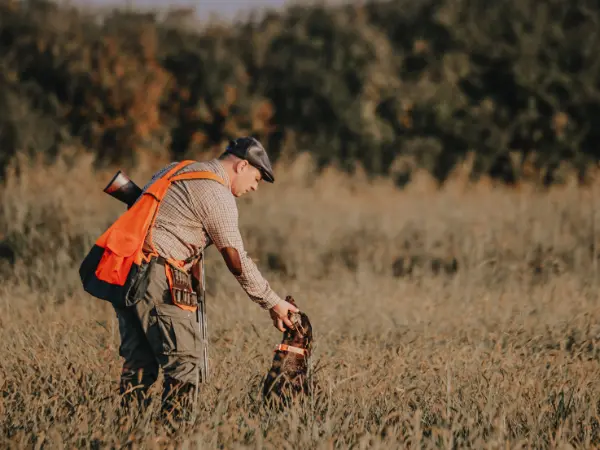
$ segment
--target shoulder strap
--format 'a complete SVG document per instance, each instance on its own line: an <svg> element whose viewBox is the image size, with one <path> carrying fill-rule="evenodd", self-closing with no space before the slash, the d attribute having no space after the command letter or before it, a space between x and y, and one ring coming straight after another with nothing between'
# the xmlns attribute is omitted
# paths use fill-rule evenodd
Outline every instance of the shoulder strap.
<svg viewBox="0 0 600 450"><path fill-rule="evenodd" d="M194 171L174 176L168 181L172 182L185 180L204 179L210 179L216 181L225 186L225 182L222 178L215 174L211 172L207 171Z"/></svg>
<svg viewBox="0 0 600 450"><path fill-rule="evenodd" d="M170 185L172 180L177 172L187 166L195 162L191 160L187 160L178 163L164 174L153 182L147 189L143 194L154 196L157 201L161 201Z"/></svg>
<svg viewBox="0 0 600 450"><path fill-rule="evenodd" d="M180 170L184 168L186 166L191 164L195 162L196 161L190 160L185 160L177 164L165 174L160 178L164 178L168 179L171 177Z"/></svg>

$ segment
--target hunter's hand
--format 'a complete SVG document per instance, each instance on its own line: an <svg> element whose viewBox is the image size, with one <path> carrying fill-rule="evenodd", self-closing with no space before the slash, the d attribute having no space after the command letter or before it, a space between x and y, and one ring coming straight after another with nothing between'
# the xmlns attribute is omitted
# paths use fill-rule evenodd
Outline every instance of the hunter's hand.
<svg viewBox="0 0 600 450"><path fill-rule="evenodd" d="M295 328L288 317L288 312L299 312L299 309L290 303L282 299L280 302L270 309L269 308L269 313L273 321L273 325L281 332L285 332L284 323L287 328L291 329Z"/></svg>

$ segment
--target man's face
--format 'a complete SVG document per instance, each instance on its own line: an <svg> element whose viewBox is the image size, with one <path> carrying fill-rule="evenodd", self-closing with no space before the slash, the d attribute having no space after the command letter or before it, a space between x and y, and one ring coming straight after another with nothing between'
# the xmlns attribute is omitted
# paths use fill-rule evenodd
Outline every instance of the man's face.
<svg viewBox="0 0 600 450"><path fill-rule="evenodd" d="M251 165L245 160L240 160L237 164L235 169L236 171L236 178L232 181L231 191L235 197L240 197L251 191L255 191L258 189L258 185L262 177L260 171Z"/></svg>

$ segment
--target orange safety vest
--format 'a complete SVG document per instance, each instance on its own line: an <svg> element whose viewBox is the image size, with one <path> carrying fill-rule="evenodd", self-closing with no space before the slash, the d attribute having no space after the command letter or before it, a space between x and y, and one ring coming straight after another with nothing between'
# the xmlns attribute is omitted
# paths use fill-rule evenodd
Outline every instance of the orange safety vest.
<svg viewBox="0 0 600 450"><path fill-rule="evenodd" d="M132 207L123 214L98 238L80 266L79 273L84 290L93 296L110 302L119 307L125 307L134 303L129 294L132 290L136 289L142 272L148 269L151 258L159 256L150 238L151 252L147 254L143 251L144 241L155 220L160 204L171 184L176 181L204 179L213 180L225 185L224 181L213 173L205 171L196 171L174 176L179 170L196 161L183 161L153 182ZM166 260L181 268L186 261Z"/></svg>

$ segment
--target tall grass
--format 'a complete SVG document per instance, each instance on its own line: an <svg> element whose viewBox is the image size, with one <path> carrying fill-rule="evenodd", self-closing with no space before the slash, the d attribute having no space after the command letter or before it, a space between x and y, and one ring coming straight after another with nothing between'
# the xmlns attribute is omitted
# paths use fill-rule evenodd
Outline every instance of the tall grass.
<svg viewBox="0 0 600 450"><path fill-rule="evenodd" d="M469 186L460 175L440 191L423 175L401 192L384 180L367 181L360 173L350 179L333 168L316 177L309 158L277 166L277 184L261 186L257 193L240 201L240 219L247 250L280 295L292 294L310 317L315 331L314 382L320 388L315 396L283 413L268 412L260 406L260 387L280 335L265 313L247 298L213 248L208 253L210 355L214 378L201 391L195 426L171 436L156 416L157 404L141 415L123 415L118 412L117 384L120 368L116 323L110 306L81 292L76 271L81 258L96 237L124 208L101 191L112 172L92 172L91 160L71 154L50 167L35 161L19 160L0 189L0 247L5 249L0 265L0 448L458 448L580 448L600 445L598 413L600 320L598 301L596 186L581 188L571 185L542 192L526 186L511 190L485 183ZM143 168L130 174L141 185L152 171ZM452 270L435 271L436 262L453 262Z"/></svg>

